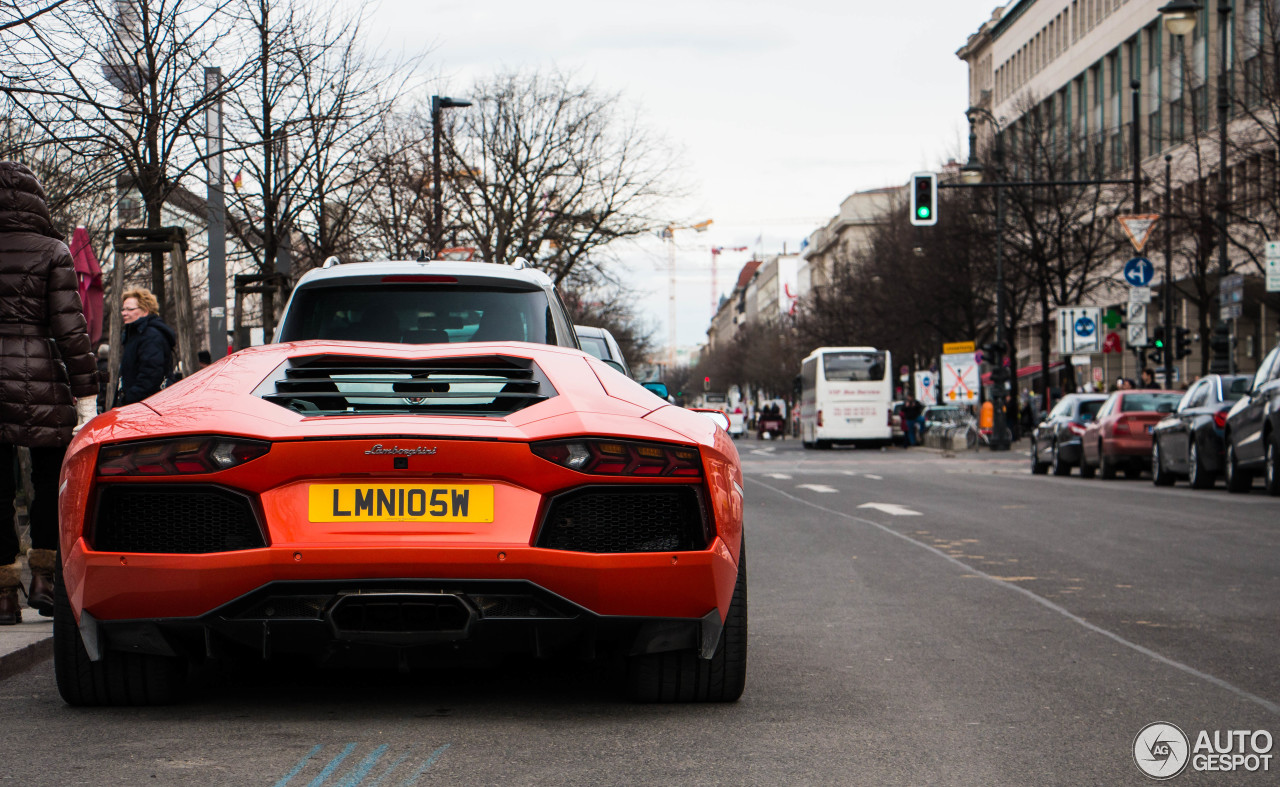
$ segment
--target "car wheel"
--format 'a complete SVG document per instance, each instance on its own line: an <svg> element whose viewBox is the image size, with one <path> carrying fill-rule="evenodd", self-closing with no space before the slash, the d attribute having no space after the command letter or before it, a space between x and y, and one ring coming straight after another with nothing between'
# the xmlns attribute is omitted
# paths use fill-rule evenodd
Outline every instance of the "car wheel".
<svg viewBox="0 0 1280 787"><path fill-rule="evenodd" d="M54 597L54 666L57 688L64 701L74 706L164 705L179 699L186 680L186 662L182 658L157 655L103 650L101 659L95 662L90 660L76 623L63 580L60 558L55 568Z"/></svg>
<svg viewBox="0 0 1280 787"><path fill-rule="evenodd" d="M1094 478L1097 470L1095 466L1090 464L1085 456L1083 455L1083 446L1081 450L1080 472L1081 478L1090 479Z"/></svg>
<svg viewBox="0 0 1280 787"><path fill-rule="evenodd" d="M680 651L632 656L627 659L627 693L631 700L639 702L734 702L740 698L745 687L748 637L746 552L744 546L740 553L737 578L731 602L719 639L715 653L711 659L702 659L697 652Z"/></svg>
<svg viewBox="0 0 1280 787"><path fill-rule="evenodd" d="M1112 480L1116 478L1116 467L1114 463L1110 461L1104 452L1101 444L1099 444L1099 473L1102 479L1107 480Z"/></svg>
<svg viewBox="0 0 1280 787"><path fill-rule="evenodd" d="M1229 492L1236 493L1248 493L1252 486L1252 473L1239 468L1235 449L1229 438L1226 455L1226 485Z"/></svg>
<svg viewBox="0 0 1280 787"><path fill-rule="evenodd" d="M1158 441L1153 444L1152 459L1152 476L1153 484L1157 486L1172 486L1175 482L1175 478L1172 473L1164 468L1163 454Z"/></svg>
<svg viewBox="0 0 1280 787"><path fill-rule="evenodd" d="M1195 489L1204 489L1213 488L1215 481L1215 474L1204 466L1201 460L1198 446L1193 436L1190 441L1188 455L1188 479L1191 487Z"/></svg>
<svg viewBox="0 0 1280 787"><path fill-rule="evenodd" d="M1264 470L1265 488L1268 495L1275 497L1280 496L1280 468L1276 467L1280 459L1280 436L1272 434L1266 444L1265 451L1265 465Z"/></svg>
<svg viewBox="0 0 1280 787"><path fill-rule="evenodd" d="M1046 474L1049 468L1049 463L1044 463L1039 461L1037 442L1033 439L1030 444L1031 466L1031 472L1036 475L1042 475Z"/></svg>
<svg viewBox="0 0 1280 787"><path fill-rule="evenodd" d="M1053 475L1058 476L1069 476L1071 472L1071 465L1065 462L1061 456L1058 444L1055 442L1052 447L1051 460L1051 464Z"/></svg>

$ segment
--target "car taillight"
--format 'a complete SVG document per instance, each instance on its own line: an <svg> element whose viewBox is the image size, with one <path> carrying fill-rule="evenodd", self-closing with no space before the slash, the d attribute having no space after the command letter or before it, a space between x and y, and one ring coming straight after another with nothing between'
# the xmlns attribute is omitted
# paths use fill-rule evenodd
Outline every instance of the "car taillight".
<svg viewBox="0 0 1280 787"><path fill-rule="evenodd" d="M1131 429L1127 420L1121 419L1115 422L1113 429L1113 434L1131 434Z"/></svg>
<svg viewBox="0 0 1280 787"><path fill-rule="evenodd" d="M1083 424L1073 422L1069 422L1067 424L1069 431L1076 435L1084 435L1086 431L1087 427Z"/></svg>
<svg viewBox="0 0 1280 787"><path fill-rule="evenodd" d="M271 443L227 437L197 436L132 443L105 447L99 453L97 471L98 476L158 476L214 473L240 465L269 453Z"/></svg>
<svg viewBox="0 0 1280 787"><path fill-rule="evenodd" d="M631 476L702 477L702 467L697 448L661 444L602 439L582 439L531 444L530 448L535 455L567 468L589 474Z"/></svg>
<svg viewBox="0 0 1280 787"><path fill-rule="evenodd" d="M816 426L820 427L823 426L823 414L822 410L818 410L816 416Z"/></svg>
<svg viewBox="0 0 1280 787"><path fill-rule="evenodd" d="M1222 429L1226 427L1229 408L1217 411L1213 416L1213 420L1215 425L1218 429Z"/></svg>

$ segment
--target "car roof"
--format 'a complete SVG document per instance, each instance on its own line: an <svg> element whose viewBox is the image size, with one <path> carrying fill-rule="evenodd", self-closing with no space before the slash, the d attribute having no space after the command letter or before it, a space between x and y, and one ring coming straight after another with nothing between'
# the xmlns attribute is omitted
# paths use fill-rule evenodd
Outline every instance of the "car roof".
<svg viewBox="0 0 1280 787"><path fill-rule="evenodd" d="M603 338L610 333L605 329L597 327L577 325L575 323L574 330L581 336L590 336L594 338Z"/></svg>
<svg viewBox="0 0 1280 787"><path fill-rule="evenodd" d="M545 288L554 286L552 280L543 272L533 268L484 262L435 260L431 261L387 260L335 264L311 270L300 279L298 287L318 279L328 280L361 277L395 275L432 275L451 276L463 279L471 278L498 279Z"/></svg>

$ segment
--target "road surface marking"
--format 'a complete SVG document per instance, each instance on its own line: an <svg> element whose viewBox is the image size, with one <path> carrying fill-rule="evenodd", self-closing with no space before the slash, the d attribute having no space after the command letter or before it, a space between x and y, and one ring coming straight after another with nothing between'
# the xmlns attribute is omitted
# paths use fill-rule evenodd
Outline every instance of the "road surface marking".
<svg viewBox="0 0 1280 787"><path fill-rule="evenodd" d="M779 473L769 473L765 476L771 478L782 480L789 480L793 477L791 475Z"/></svg>
<svg viewBox="0 0 1280 787"><path fill-rule="evenodd" d="M865 477L874 480L883 480L882 476L871 474L865 474Z"/></svg>
<svg viewBox="0 0 1280 787"><path fill-rule="evenodd" d="M867 525L899 539L924 549L962 569L974 575L1019 594L1085 628L1160 663L1209 683L1256 704L1275 714L1280 714L1280 704L1243 690L1222 679L1175 660L1151 649L1128 640L1117 634L1089 621L1019 585L1001 580L938 549L879 522L822 506L810 500L798 497L756 479L748 479L753 483L763 486L784 497L827 513Z"/></svg>
<svg viewBox="0 0 1280 787"><path fill-rule="evenodd" d="M768 455L772 455L775 450L774 446L761 449L752 449L751 452L753 454Z"/></svg>
<svg viewBox="0 0 1280 787"><path fill-rule="evenodd" d="M815 492L822 493L837 493L838 490L829 486L818 484L801 484L796 488L808 489Z"/></svg>
<svg viewBox="0 0 1280 787"><path fill-rule="evenodd" d="M847 470L846 471L842 471L843 475L850 476L856 476L858 472Z"/></svg>
<svg viewBox="0 0 1280 787"><path fill-rule="evenodd" d="M867 508L879 510L894 516L921 516L920 512L895 504L877 503L867 503L859 506L862 510Z"/></svg>

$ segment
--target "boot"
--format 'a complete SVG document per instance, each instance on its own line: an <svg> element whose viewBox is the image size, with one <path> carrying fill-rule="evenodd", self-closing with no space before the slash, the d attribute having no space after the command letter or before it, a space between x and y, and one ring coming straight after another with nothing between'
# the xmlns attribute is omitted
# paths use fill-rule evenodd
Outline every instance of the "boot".
<svg viewBox="0 0 1280 787"><path fill-rule="evenodd" d="M31 549L28 553L28 564L32 577L30 588L27 594L27 604L38 611L41 616L52 617L54 609L53 586L55 564L58 556L54 550L42 549Z"/></svg>
<svg viewBox="0 0 1280 787"><path fill-rule="evenodd" d="M16 561L10 565L0 565L0 625L14 625L22 622L21 608L17 595L21 585L20 564Z"/></svg>

